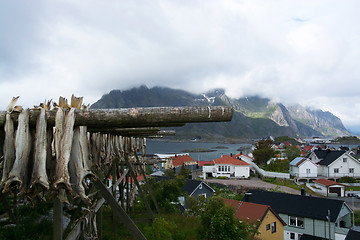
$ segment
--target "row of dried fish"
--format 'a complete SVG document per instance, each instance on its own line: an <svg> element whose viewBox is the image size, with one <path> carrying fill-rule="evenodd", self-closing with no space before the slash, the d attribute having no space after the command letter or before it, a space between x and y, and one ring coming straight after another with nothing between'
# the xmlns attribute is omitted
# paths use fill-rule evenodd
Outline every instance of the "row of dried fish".
<svg viewBox="0 0 360 240"><path fill-rule="evenodd" d="M0 156L2 159L2 175L0 185L2 192L23 193L31 197L42 197L45 193L49 191L63 201L67 201L67 196L80 197L84 202L89 202L89 198L84 194L87 187L88 179L94 176L93 171L101 169L105 166L110 167L114 161L121 161L125 155L129 155L141 152L145 155L146 139L140 138L124 137L98 133L87 133L87 126L78 126L74 127L75 117L74 112L76 108L73 107L68 110L58 107L56 113L55 127L48 127L46 120L46 110L42 106L34 129L29 124L29 109L22 110L18 118L18 123L16 127L10 115L10 110L6 116L6 120L3 137L0 141L3 146L3 150Z"/></svg>

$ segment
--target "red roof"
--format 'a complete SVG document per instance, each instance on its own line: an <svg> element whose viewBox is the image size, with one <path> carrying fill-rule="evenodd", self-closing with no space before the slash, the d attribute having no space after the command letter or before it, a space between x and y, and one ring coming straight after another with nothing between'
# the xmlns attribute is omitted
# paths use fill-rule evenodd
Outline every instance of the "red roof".
<svg viewBox="0 0 360 240"><path fill-rule="evenodd" d="M311 151L314 147L315 146L307 145L303 147L303 151Z"/></svg>
<svg viewBox="0 0 360 240"><path fill-rule="evenodd" d="M206 165L211 165L215 164L211 161L198 161L198 166L201 167L205 166Z"/></svg>
<svg viewBox="0 0 360 240"><path fill-rule="evenodd" d="M253 159L253 158L243 154L239 153L240 154L233 155L233 157L238 158L242 156L252 159Z"/></svg>
<svg viewBox="0 0 360 240"><path fill-rule="evenodd" d="M327 187L335 185L340 185L345 186L345 185L331 180L325 179L318 179L313 182L315 182L322 185Z"/></svg>
<svg viewBox="0 0 360 240"><path fill-rule="evenodd" d="M235 217L242 220L250 220L250 222L259 222L259 225L269 210L285 225L286 225L278 215L269 205L265 205L253 203L234 200L228 199L223 199L226 205L228 205L232 207L235 211Z"/></svg>
<svg viewBox="0 0 360 240"><path fill-rule="evenodd" d="M188 162L194 162L196 165L196 161L188 155L181 155L179 156L173 157L172 163L174 167L179 166L181 166Z"/></svg>
<svg viewBox="0 0 360 240"><path fill-rule="evenodd" d="M224 164L239 165L246 166L251 165L242 160L237 159L233 157L231 157L228 155L223 155L222 157L214 160L214 163L217 164Z"/></svg>
<svg viewBox="0 0 360 240"><path fill-rule="evenodd" d="M301 156L306 156L308 154L306 152L302 151L300 153Z"/></svg>

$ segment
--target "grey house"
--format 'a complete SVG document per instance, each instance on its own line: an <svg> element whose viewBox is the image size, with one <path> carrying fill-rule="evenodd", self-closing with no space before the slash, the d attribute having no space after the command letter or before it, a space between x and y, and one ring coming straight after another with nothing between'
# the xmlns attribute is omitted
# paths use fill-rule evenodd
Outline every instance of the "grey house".
<svg viewBox="0 0 360 240"><path fill-rule="evenodd" d="M276 192L272 192L257 190L248 191L243 200L254 203L269 205L277 212L287 225L284 228L284 239L288 240L292 239L297 240L304 234L321 238L325 238L329 239L329 234L331 239L339 240L344 239L352 225L351 220L353 212L351 208L343 201L339 200L301 195L288 194ZM330 217L330 224L328 220Z"/></svg>
<svg viewBox="0 0 360 240"><path fill-rule="evenodd" d="M184 211L186 208L186 198L187 196L191 196L197 198L198 196L202 196L206 198L212 197L212 196L215 191L215 190L211 188L208 184L202 181L196 180L187 179L184 181L186 181L184 186L182 189L185 194L185 195L180 197L179 199L181 211ZM161 176L155 176L156 181L161 181L159 180L165 181L170 179L172 178Z"/></svg>

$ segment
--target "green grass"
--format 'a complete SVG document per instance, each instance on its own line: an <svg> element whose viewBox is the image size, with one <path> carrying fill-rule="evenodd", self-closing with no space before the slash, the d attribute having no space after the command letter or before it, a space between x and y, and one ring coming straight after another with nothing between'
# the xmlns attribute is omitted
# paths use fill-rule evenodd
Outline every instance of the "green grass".
<svg viewBox="0 0 360 240"><path fill-rule="evenodd" d="M153 223L149 222L136 223L137 226L144 235L148 240L152 240L159 239L158 235L162 235L164 239L183 240L196 240L198 235L198 230L200 221L198 217L181 215L182 214L162 214L161 217L157 214L155 218L158 219ZM112 211L108 206L104 206L103 215L103 240L118 239L132 240L134 239L130 232L126 228L121 222L120 219L116 225L116 239L114 233ZM135 217L134 214L130 214L131 218ZM137 214L136 218L141 217ZM142 217L146 217L145 213Z"/></svg>

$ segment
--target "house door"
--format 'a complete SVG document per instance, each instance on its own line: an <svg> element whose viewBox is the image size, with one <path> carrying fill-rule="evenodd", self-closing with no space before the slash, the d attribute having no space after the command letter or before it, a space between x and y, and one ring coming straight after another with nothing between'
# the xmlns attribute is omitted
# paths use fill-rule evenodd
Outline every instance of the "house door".
<svg viewBox="0 0 360 240"><path fill-rule="evenodd" d="M338 196L341 197L341 188L339 187L335 187L333 188L329 188L329 192L332 193L337 193Z"/></svg>

